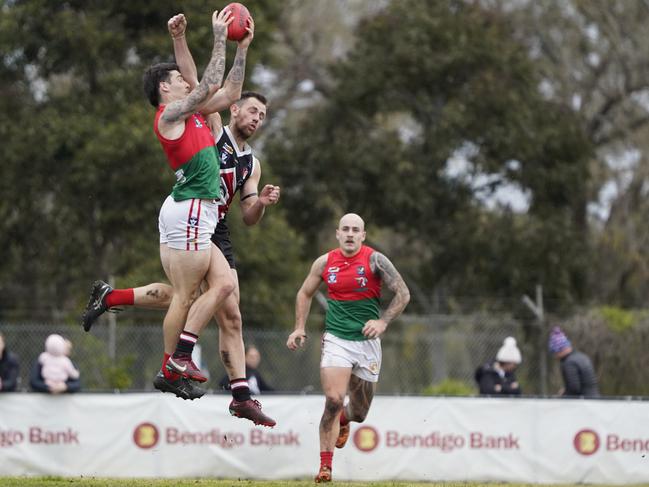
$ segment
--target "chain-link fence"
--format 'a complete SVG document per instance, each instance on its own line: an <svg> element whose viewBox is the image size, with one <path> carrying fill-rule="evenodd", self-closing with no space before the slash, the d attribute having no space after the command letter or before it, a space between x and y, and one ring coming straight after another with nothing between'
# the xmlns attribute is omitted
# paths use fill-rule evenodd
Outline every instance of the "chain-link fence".
<svg viewBox="0 0 649 487"><path fill-rule="evenodd" d="M383 361L379 392L394 394L418 394L424 392L433 385L451 379L465 384L467 393L474 390L473 377L476 366L494 357L505 336L519 336L521 326L513 320L503 321L483 316L407 316L392 324L382 339ZM119 324L112 328L105 321L96 325L90 333L85 333L76 325L33 323L0 323L0 330L5 336L7 347L19 357L21 364L21 390L28 390L30 369L42 350L45 338L51 333L58 333L70 339L73 344L72 358L81 370L83 389L87 391L124 390L133 391L152 390L152 379L160 367L163 346L161 325L133 325ZM279 392L311 392L320 390L319 380L320 332L312 331L306 348L296 352L289 351L285 345L289 330L256 330L246 329L243 335L247 344L255 344L261 353L262 361L259 370L268 383ZM218 345L218 334L215 326L209 326L200 337L202 368L209 372L211 386L215 388L225 372L219 358ZM521 370L522 383L536 381L539 375L538 366L525 362ZM525 344L519 343L524 357L526 356Z"/></svg>
<svg viewBox="0 0 649 487"><path fill-rule="evenodd" d="M516 374L525 394L550 395L562 385L556 361L549 357L546 346L549 324L543 327L536 323L522 322L512 318L487 314L405 316L390 325L382 339L383 361L378 392L384 394L419 394L464 395L477 393L473 377L478 366L494 358L505 337L512 336L516 338L524 359ZM118 322L103 317L87 334L78 325L49 323L0 323L0 331L4 334L7 347L19 357L21 365L19 390L29 390L29 373L43 347L45 338L51 333L60 333L73 342L72 358L81 371L83 391L152 391L152 379L160 368L163 348L161 325L135 325L127 322L128 315ZM597 311L589 311L562 322L576 347L591 356L599 376L602 392L611 395L649 395L649 383L646 378L647 357L645 351L649 345L649 315L639 313L635 321L627 319L625 327L615 326ZM308 344L304 349L292 353L285 346L290 329L244 329L245 343L256 345L263 358L258 370L275 391L299 393L319 392L320 331L310 323ZM215 391L225 372L219 358L217 329L212 323L201 335L201 368L209 373L208 387ZM315 315L312 323L323 321Z"/></svg>

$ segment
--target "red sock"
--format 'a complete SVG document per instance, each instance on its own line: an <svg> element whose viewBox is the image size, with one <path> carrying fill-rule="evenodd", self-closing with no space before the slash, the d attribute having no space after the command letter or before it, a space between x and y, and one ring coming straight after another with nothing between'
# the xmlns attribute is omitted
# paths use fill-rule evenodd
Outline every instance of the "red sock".
<svg viewBox="0 0 649 487"><path fill-rule="evenodd" d="M321 451L320 454L320 466L323 467L327 466L330 470L332 469L332 465L333 451Z"/></svg>
<svg viewBox="0 0 649 487"><path fill-rule="evenodd" d="M134 291L132 287L127 289L115 289L105 297L105 302L108 307L112 307L122 305L134 305Z"/></svg>
<svg viewBox="0 0 649 487"><path fill-rule="evenodd" d="M340 420L339 418L340 425L347 425L350 421L346 418L344 408L340 415Z"/></svg>
<svg viewBox="0 0 649 487"><path fill-rule="evenodd" d="M181 374L179 374L170 370L166 367L168 359L172 356L170 354L164 353L164 356L161 369L165 378L169 379L170 380L176 380L181 377Z"/></svg>

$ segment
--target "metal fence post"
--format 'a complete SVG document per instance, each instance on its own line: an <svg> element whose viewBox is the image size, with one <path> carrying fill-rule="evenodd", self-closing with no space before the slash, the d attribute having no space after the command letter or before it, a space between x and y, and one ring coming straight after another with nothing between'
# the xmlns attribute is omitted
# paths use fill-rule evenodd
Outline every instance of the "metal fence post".
<svg viewBox="0 0 649 487"><path fill-rule="evenodd" d="M522 301L532 312L535 316L540 333L539 334L539 350L540 356L539 360L541 393L547 396L547 380L548 374L547 353L545 353L545 330L543 298L543 290L541 285L536 285L536 302L533 302L527 295L523 295Z"/></svg>

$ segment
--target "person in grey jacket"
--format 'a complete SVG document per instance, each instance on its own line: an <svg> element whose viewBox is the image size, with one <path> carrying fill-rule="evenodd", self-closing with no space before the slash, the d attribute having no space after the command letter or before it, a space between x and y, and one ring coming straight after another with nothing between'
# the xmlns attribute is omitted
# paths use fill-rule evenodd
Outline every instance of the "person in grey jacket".
<svg viewBox="0 0 649 487"><path fill-rule="evenodd" d="M589 357L583 353L573 349L572 345L570 341L558 326L553 328L550 334L548 344L549 350L560 362L560 366L564 384L564 388L560 391L560 395L566 397L574 396L589 397L600 397L595 370Z"/></svg>

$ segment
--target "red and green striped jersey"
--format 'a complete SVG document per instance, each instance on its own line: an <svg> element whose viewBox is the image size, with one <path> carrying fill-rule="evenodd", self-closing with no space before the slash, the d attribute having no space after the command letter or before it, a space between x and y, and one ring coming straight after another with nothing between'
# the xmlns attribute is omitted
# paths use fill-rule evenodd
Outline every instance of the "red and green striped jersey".
<svg viewBox="0 0 649 487"><path fill-rule="evenodd" d="M344 339L358 341L367 339L362 333L362 328L368 320L379 319L381 287L381 278L372 272L370 265L370 256L375 250L363 245L358 253L351 257L346 257L339 248L328 252L327 262L321 277L327 285L328 291L328 308L325 320L325 330L338 337Z"/></svg>
<svg viewBox="0 0 649 487"><path fill-rule="evenodd" d="M175 140L170 140L161 135L158 129L159 119L166 105L160 105L156 114L154 122L154 130L167 157L169 165L175 172L177 181L173 188L171 195L176 202L194 198L205 199L220 199L221 195L220 178L220 166L218 154L213 136L202 115L196 112L185 120L185 129L181 137Z"/></svg>

